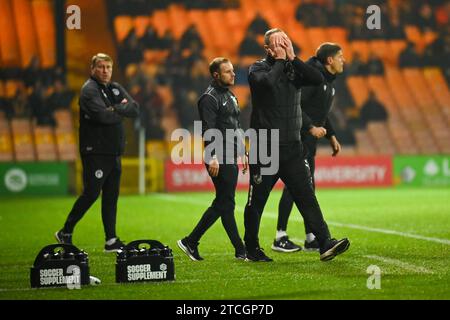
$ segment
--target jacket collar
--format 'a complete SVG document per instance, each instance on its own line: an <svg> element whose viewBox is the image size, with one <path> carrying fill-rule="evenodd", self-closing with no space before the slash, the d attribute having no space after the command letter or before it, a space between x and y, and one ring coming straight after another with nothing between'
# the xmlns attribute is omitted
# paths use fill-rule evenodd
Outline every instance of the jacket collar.
<svg viewBox="0 0 450 320"><path fill-rule="evenodd" d="M320 71L323 75L326 81L330 83L334 81L336 79L336 75L333 74L328 71L325 67L317 58L318 57L312 56L306 63L314 67Z"/></svg>
<svg viewBox="0 0 450 320"><path fill-rule="evenodd" d="M100 87L107 88L107 85L105 85L99 82L95 77L91 76L90 75L90 79L91 79L97 83Z"/></svg>
<svg viewBox="0 0 450 320"><path fill-rule="evenodd" d="M227 87L221 86L217 81L213 80L211 82L211 86L215 88L218 91L224 93L222 92L226 92L230 89Z"/></svg>

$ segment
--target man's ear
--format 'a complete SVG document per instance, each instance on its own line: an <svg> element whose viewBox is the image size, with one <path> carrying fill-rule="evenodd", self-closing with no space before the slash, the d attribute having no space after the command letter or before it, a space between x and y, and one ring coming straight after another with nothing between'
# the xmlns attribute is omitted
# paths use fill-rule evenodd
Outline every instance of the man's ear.
<svg viewBox="0 0 450 320"><path fill-rule="evenodd" d="M327 57L327 64L330 65L333 63L333 57L329 56L331 57Z"/></svg>
<svg viewBox="0 0 450 320"><path fill-rule="evenodd" d="M217 80L219 77L219 73L218 72L214 72L213 74L213 78Z"/></svg>

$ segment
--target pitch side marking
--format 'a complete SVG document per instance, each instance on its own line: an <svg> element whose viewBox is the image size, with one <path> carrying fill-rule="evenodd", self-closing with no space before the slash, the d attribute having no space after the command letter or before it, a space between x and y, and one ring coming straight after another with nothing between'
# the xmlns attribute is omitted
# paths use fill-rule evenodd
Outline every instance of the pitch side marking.
<svg viewBox="0 0 450 320"><path fill-rule="evenodd" d="M403 269L417 273L435 274L434 273L434 272L426 268L407 263L396 259L374 255L364 255L365 258L377 260L385 263L388 264L394 265Z"/></svg>
<svg viewBox="0 0 450 320"><path fill-rule="evenodd" d="M422 240L439 243L443 244L450 245L450 240L424 236L415 234L386 229L369 227L360 225L339 223L340 222L327 221L327 224L334 226L347 228L379 233L387 234L396 235L408 238L412 238ZM197 205L205 205L205 202L182 197L178 196L163 194L157 194L156 196L164 200L176 202L189 203ZM278 215L274 212L266 211L263 217L267 217L273 219L277 219ZM243 207L236 206L236 210L244 211L245 208Z"/></svg>

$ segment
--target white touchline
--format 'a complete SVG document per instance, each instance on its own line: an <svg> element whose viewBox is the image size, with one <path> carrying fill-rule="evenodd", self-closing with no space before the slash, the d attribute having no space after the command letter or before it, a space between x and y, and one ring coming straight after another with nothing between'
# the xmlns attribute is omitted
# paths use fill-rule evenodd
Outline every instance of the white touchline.
<svg viewBox="0 0 450 320"><path fill-rule="evenodd" d="M406 270L412 271L413 272L420 273L433 274L433 271L429 270L429 269L411 264L395 259L374 255L364 255L363 257L380 261L389 264L397 266Z"/></svg>
<svg viewBox="0 0 450 320"><path fill-rule="evenodd" d="M391 230L364 226L352 224L347 224L336 222L331 221L327 221L327 224L334 226L367 231L372 232L387 234L396 235L408 238L412 238L422 240L450 245L450 240L424 236L420 235ZM161 194L155 194L157 197L168 201L177 202L189 203L197 205L207 205L205 202L192 199L175 195ZM276 219L279 217L275 212L265 211L263 217L267 217L269 218ZM236 206L236 210L244 211L245 208Z"/></svg>
<svg viewBox="0 0 450 320"><path fill-rule="evenodd" d="M418 239L450 245L450 240L430 237L423 236L409 233L407 233L391 230L376 228L369 227L351 224L346 224L335 222L328 222L327 220L327 223L334 226L343 227L362 230L387 234L390 234L397 235L405 237Z"/></svg>

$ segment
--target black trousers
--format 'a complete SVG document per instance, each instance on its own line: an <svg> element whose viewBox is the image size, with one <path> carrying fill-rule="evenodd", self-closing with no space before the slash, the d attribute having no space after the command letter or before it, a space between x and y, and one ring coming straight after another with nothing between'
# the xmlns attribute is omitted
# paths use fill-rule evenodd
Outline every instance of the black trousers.
<svg viewBox="0 0 450 320"><path fill-rule="evenodd" d="M260 175L261 179L255 179L259 176L260 168L256 165L250 165L250 186L247 205L246 205L244 217L245 229L245 234L244 239L247 249L252 250L259 246L259 239L258 237L260 222L264 207L271 191L273 187L279 178L284 182L292 196L293 200L301 213L306 224L308 224L318 240L321 246L326 244L330 237L329 229L324 219L314 191L309 168L305 162L301 142L287 146L280 146L280 158L279 169L277 173L273 175Z"/></svg>
<svg viewBox="0 0 450 320"><path fill-rule="evenodd" d="M285 185L279 204L278 209L278 213L277 230L281 230L286 231L289 218L293 207L294 201L287 187ZM303 139L303 145L307 154L306 159L309 166L311 177L311 182L315 191L315 182L314 178L315 168L315 157L317 145L317 139L310 135ZM305 234L313 233L310 226L305 222Z"/></svg>
<svg viewBox="0 0 450 320"><path fill-rule="evenodd" d="M121 171L121 157L112 155L88 155L81 157L83 168L83 182L84 186L82 194L78 198L69 214L64 226L63 232L68 233L72 233L76 225L99 196L102 191L102 218L106 240L116 237L116 229L117 203L119 194Z"/></svg>
<svg viewBox="0 0 450 320"><path fill-rule="evenodd" d="M238 174L238 168L237 164L221 164L219 168L219 173L217 177L211 177L212 180L215 187L215 198L210 206L205 212L196 226L188 237L188 241L191 243L196 244L204 234L217 220L220 216L224 228L232 244L236 250L241 250L244 248L242 240L239 235L234 214L235 204L235 192L237 184Z"/></svg>

